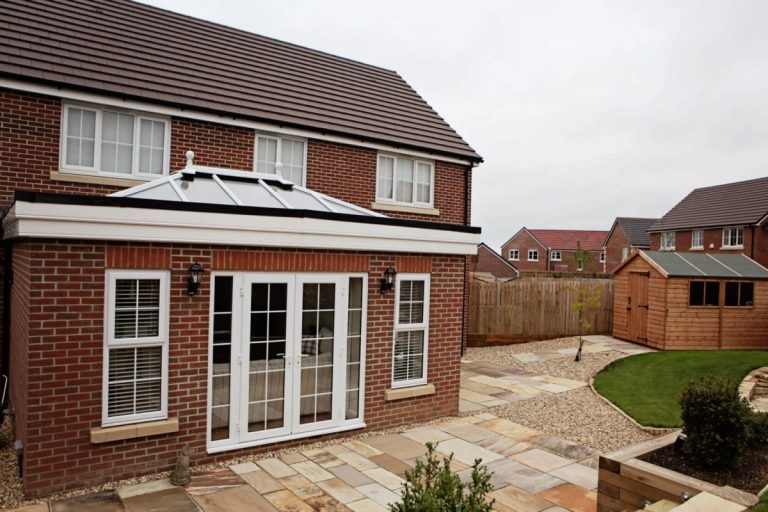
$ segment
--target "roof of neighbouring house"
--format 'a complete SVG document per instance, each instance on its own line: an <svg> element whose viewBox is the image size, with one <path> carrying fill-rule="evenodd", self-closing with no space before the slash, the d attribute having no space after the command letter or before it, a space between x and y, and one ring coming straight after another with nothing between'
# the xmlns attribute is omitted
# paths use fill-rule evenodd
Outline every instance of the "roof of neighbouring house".
<svg viewBox="0 0 768 512"><path fill-rule="evenodd" d="M768 177L695 189L661 218L660 220L650 227L650 231L660 231L693 228L716 227L732 225L751 225L759 223L768 213Z"/></svg>
<svg viewBox="0 0 768 512"><path fill-rule="evenodd" d="M356 138L482 162L482 158L397 72L127 0L43 0L35 2L6 0L0 11L3 41L0 47L0 75L193 109ZM446 69L446 77L456 71Z"/></svg>
<svg viewBox="0 0 768 512"><path fill-rule="evenodd" d="M570 230L538 229L529 229L528 231L546 247L550 249L561 250L576 250L579 245L582 249L586 250L601 251L608 232L604 231Z"/></svg>
<svg viewBox="0 0 768 512"><path fill-rule="evenodd" d="M489 246L482 241L478 246L478 256L481 250L491 255L501 263L506 268L512 271L515 275L519 275L518 269ZM479 272L477 271L477 262L475 266L476 268L475 272ZM490 271L485 271L492 274L494 273Z"/></svg>
<svg viewBox="0 0 768 512"><path fill-rule="evenodd" d="M721 278L768 279L768 269L742 254L684 253L665 251L640 251L633 257L642 257L663 273L667 277L700 278Z"/></svg>
<svg viewBox="0 0 768 512"><path fill-rule="evenodd" d="M660 219L653 218L617 217L611 229L606 236L604 244L605 245L613 232L617 224L621 226L631 246L635 247L644 248L650 247L650 234L647 230Z"/></svg>

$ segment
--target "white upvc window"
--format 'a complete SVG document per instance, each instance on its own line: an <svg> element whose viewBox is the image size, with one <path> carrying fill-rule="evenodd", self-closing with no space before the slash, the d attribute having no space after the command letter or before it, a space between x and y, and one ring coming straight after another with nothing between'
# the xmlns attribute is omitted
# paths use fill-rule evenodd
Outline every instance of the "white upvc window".
<svg viewBox="0 0 768 512"><path fill-rule="evenodd" d="M256 137L256 145L254 155L254 168L257 173L276 174L298 186L304 186L306 182L305 172L306 166L306 155L307 145L305 140L293 138L272 136L259 134Z"/></svg>
<svg viewBox="0 0 768 512"><path fill-rule="evenodd" d="M743 248L743 227L740 226L736 227L729 227L723 228L723 237L722 244L723 248Z"/></svg>
<svg viewBox="0 0 768 512"><path fill-rule="evenodd" d="M425 384L427 380L428 337L429 331L429 298L430 278L429 274L404 274L396 275L396 291L392 387L404 387Z"/></svg>
<svg viewBox="0 0 768 512"><path fill-rule="evenodd" d="M76 104L63 104L60 168L65 172L131 179L149 179L168 174L170 158L170 119L132 111L126 111L109 108Z"/></svg>
<svg viewBox="0 0 768 512"><path fill-rule="evenodd" d="M538 250L529 250L527 256L527 260L530 261L538 261Z"/></svg>
<svg viewBox="0 0 768 512"><path fill-rule="evenodd" d="M169 277L166 271L150 271L110 270L106 274L105 317L104 381L102 424L107 426L163 419L167 418Z"/></svg>
<svg viewBox="0 0 768 512"><path fill-rule="evenodd" d="M704 241L704 230L693 230L691 236L691 249L703 249Z"/></svg>
<svg viewBox="0 0 768 512"><path fill-rule="evenodd" d="M378 158L376 196L377 202L431 208L433 204L434 188L434 162L398 156L380 154Z"/></svg>
<svg viewBox="0 0 768 512"><path fill-rule="evenodd" d="M599 262L604 263L606 260L606 252L601 250Z"/></svg>
<svg viewBox="0 0 768 512"><path fill-rule="evenodd" d="M624 261L628 258L630 249L629 247L622 247L621 258L622 263Z"/></svg>
<svg viewBox="0 0 768 512"><path fill-rule="evenodd" d="M509 260L514 261L518 261L519 259L519 250L517 249L510 249L509 252Z"/></svg>
<svg viewBox="0 0 768 512"><path fill-rule="evenodd" d="M550 256L550 260L553 261L561 261L562 258L561 251L551 251Z"/></svg>
<svg viewBox="0 0 768 512"><path fill-rule="evenodd" d="M675 251L675 232L671 231L667 232L660 232L660 249L668 251Z"/></svg>

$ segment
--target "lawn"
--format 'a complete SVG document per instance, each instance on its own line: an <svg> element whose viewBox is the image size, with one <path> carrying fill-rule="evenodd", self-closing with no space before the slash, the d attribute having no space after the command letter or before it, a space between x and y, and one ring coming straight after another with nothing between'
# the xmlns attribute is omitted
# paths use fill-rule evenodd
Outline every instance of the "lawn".
<svg viewBox="0 0 768 512"><path fill-rule="evenodd" d="M705 376L727 378L739 383L751 370L768 365L768 351L738 351L722 350L718 351L674 351L640 354L615 361L595 376L594 386L597 391L643 425L659 427L681 427L679 399L682 389L690 382Z"/></svg>

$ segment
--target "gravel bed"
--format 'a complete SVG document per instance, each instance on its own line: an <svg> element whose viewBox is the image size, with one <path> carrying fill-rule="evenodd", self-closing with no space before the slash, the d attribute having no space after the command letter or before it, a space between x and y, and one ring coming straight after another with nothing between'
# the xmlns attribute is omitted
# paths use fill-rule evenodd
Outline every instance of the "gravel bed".
<svg viewBox="0 0 768 512"><path fill-rule="evenodd" d="M501 357L510 356L513 354L545 352L574 347L578 347L578 338L572 337L567 337L548 340L505 345L500 345L485 347L473 347L467 348L465 355L466 359L491 360L483 357L494 357L494 355Z"/></svg>
<svg viewBox="0 0 768 512"><path fill-rule="evenodd" d="M607 351L603 352L592 353L582 352L582 357L580 362L574 361L574 356L568 356L561 358L538 362L528 363L523 363L523 368L531 372L576 380L586 382L612 361L627 356L619 351Z"/></svg>
<svg viewBox="0 0 768 512"><path fill-rule="evenodd" d="M6 418L0 430L0 509L4 509L17 507L23 499L21 482L18 476L18 467L14 447L12 424L11 418Z"/></svg>
<svg viewBox="0 0 768 512"><path fill-rule="evenodd" d="M561 437L590 447L602 453L610 452L626 446L652 438L652 434L642 431L592 392L589 386L575 390L555 395L543 395L490 409L492 413L541 432Z"/></svg>

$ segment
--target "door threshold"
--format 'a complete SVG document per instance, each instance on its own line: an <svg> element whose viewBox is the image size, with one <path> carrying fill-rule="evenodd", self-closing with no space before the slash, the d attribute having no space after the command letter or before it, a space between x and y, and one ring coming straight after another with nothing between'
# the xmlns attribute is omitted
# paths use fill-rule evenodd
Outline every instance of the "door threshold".
<svg viewBox="0 0 768 512"><path fill-rule="evenodd" d="M207 454L212 454L265 445L329 434L365 428L366 424L363 422L357 423L298 433L294 433L273 437L243 442L235 444L230 444L214 446L208 446L206 450Z"/></svg>

